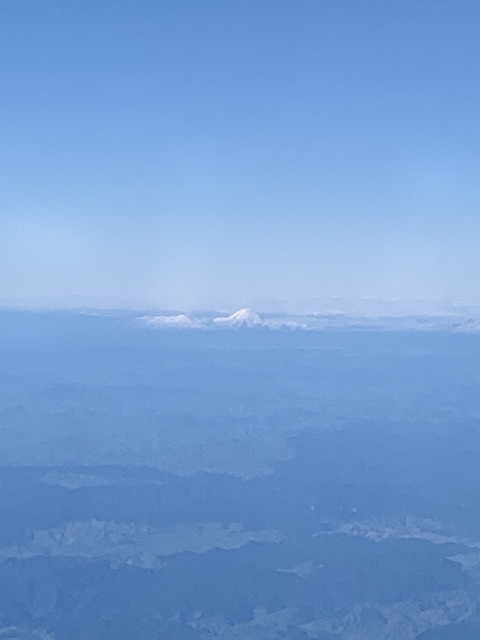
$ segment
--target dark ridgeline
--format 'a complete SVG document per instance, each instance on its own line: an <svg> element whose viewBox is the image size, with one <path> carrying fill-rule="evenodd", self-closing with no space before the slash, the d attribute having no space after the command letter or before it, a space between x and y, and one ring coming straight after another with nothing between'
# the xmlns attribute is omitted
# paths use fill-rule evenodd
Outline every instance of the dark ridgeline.
<svg viewBox="0 0 480 640"><path fill-rule="evenodd" d="M50 632L56 640L156 638L281 638L333 640L339 628L347 639L361 633L382 638L394 620L400 636L422 639L477 638L479 627L480 434L479 423L480 336L474 334L267 330L154 330L141 328L129 314L91 316L74 314L2 312L1 356L0 497L0 627L17 637L40 638Z"/></svg>

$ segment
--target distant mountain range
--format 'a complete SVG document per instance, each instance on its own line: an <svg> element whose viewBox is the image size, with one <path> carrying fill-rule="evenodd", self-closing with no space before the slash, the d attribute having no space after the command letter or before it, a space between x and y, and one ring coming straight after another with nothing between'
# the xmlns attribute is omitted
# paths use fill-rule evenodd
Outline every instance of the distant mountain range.
<svg viewBox="0 0 480 640"><path fill-rule="evenodd" d="M300 328L305 329L309 327L301 323L277 317L267 319L263 318L257 313L249 308L243 308L227 316L200 317L184 314L172 315L144 316L138 319L143 325L155 328L208 329L216 328L233 329L240 329L265 328L269 329L294 328Z"/></svg>
<svg viewBox="0 0 480 640"><path fill-rule="evenodd" d="M463 315L450 314L372 315L366 314L352 315L344 313L310 313L303 315L290 315L270 314L263 316L249 308L242 308L229 315L204 314L200 315L183 313L168 315L150 315L139 317L136 323L151 328L201 329L287 329L316 330L336 329L359 330L414 331L437 331L476 332L480 330L480 318Z"/></svg>

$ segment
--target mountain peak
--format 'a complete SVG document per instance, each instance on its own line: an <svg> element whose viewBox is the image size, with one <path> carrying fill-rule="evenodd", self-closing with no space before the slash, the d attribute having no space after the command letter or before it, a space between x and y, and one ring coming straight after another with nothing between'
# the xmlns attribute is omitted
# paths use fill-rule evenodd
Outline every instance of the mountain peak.
<svg viewBox="0 0 480 640"><path fill-rule="evenodd" d="M265 326L265 323L259 315L250 308L242 308L229 316L216 318L214 322L220 325L234 327L254 327Z"/></svg>

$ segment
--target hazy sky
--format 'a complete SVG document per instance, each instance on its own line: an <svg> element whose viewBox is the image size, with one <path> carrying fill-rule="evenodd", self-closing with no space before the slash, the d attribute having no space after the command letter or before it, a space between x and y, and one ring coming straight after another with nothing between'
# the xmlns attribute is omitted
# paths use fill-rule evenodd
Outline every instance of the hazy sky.
<svg viewBox="0 0 480 640"><path fill-rule="evenodd" d="M2 0L0 4L1 89L0 304L74 304L176 307L241 304L317 296L426 298L480 302L480 2L465 0Z"/></svg>

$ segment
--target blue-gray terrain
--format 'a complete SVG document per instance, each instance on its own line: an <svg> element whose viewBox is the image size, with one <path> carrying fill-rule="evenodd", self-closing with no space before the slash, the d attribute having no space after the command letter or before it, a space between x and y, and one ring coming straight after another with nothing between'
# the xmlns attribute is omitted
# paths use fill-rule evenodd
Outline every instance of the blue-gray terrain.
<svg viewBox="0 0 480 640"><path fill-rule="evenodd" d="M453 331L394 331L342 329L307 330L266 326L181 329L140 325L131 314L102 315L2 311L0 319L0 638L59 640L280 640L478 640L480 631L480 333Z"/></svg>

